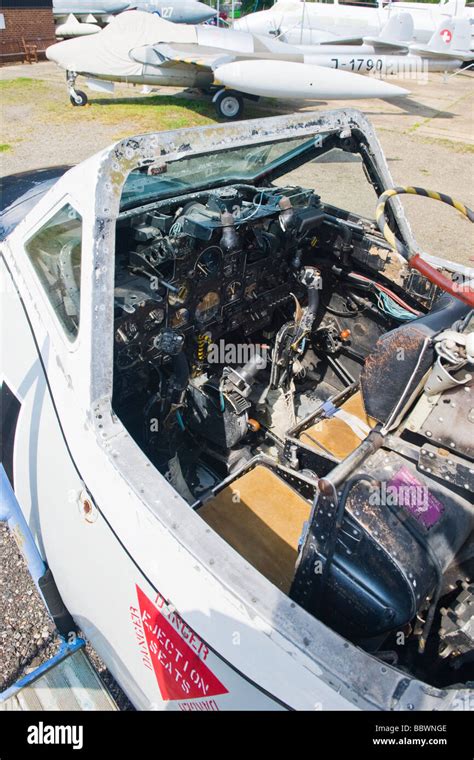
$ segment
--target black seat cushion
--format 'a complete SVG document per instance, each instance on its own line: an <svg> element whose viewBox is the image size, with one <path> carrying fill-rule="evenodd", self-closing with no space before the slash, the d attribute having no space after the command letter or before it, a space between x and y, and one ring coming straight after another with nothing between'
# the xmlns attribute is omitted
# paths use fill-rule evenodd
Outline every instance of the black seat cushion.
<svg viewBox="0 0 474 760"><path fill-rule="evenodd" d="M397 328L387 333L377 340L374 351L367 355L360 379L362 396L366 413L383 424L389 420L407 386L411 386L406 398L407 402L414 393L423 377L433 364L435 359L433 346L429 345L421 355L425 340L452 326L454 322L465 317L469 311L469 307L454 297L445 294L438 299L429 313Z"/></svg>

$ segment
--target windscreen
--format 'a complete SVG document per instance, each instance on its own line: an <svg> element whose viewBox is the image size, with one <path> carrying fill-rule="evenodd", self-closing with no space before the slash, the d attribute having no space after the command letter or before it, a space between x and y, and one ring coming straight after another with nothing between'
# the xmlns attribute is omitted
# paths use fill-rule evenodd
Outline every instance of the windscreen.
<svg viewBox="0 0 474 760"><path fill-rule="evenodd" d="M179 193L225 184L232 181L252 182L258 177L274 171L280 167L291 166L291 162L307 152L308 156L316 147L324 144L324 135L310 138L306 137L261 144L241 146L227 150L181 158L177 160L154 164L146 169L141 168L131 172L124 185L121 202L121 209L131 208L153 200Z"/></svg>

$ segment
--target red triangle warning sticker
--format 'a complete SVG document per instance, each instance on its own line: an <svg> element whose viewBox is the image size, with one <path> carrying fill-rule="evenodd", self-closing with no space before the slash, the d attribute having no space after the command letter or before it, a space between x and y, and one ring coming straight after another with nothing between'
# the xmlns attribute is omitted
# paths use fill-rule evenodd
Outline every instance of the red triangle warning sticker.
<svg viewBox="0 0 474 760"><path fill-rule="evenodd" d="M176 613L172 612L167 608L164 600L160 598L160 608L159 610L140 588L136 586L141 619L150 657L163 700L181 700L203 698L228 693L228 691L207 666L204 661L210 651L206 646Z"/></svg>

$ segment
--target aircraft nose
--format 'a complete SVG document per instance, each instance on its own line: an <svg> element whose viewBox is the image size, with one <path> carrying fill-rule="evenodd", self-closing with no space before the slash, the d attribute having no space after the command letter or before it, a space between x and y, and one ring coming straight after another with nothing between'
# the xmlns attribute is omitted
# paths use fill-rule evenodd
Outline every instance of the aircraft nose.
<svg viewBox="0 0 474 760"><path fill-rule="evenodd" d="M63 58L61 47L62 49L62 42L51 45L47 48L45 52L47 59L61 66Z"/></svg>
<svg viewBox="0 0 474 760"><path fill-rule="evenodd" d="M204 3L198 2L192 2L194 3L189 3L186 7L187 14L189 14L190 20L194 23L198 23L206 21L211 19L216 15L216 11L208 6Z"/></svg>

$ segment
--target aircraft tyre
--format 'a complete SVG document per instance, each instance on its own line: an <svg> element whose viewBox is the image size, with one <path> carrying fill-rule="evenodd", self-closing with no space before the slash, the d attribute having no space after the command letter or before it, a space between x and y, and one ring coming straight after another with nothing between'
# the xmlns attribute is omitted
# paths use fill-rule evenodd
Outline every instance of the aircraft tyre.
<svg viewBox="0 0 474 760"><path fill-rule="evenodd" d="M244 102L242 96L237 92L229 90L224 90L218 94L214 101L215 109L219 117L228 120L234 120L240 118L243 112L244 106Z"/></svg>
<svg viewBox="0 0 474 760"><path fill-rule="evenodd" d="M84 106L87 104L88 100L86 93L80 90L76 90L70 94L70 101L73 106Z"/></svg>

